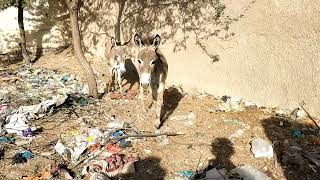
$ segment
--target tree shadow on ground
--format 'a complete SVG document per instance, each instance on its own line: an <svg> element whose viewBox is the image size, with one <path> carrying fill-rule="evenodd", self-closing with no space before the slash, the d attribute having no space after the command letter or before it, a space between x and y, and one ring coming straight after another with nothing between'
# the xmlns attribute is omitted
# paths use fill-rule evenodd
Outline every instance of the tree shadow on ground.
<svg viewBox="0 0 320 180"><path fill-rule="evenodd" d="M263 120L262 123L265 133L269 139L274 145L274 150L277 162L282 168L285 176L287 180L306 179L304 180L318 179L315 177L320 177L320 150L319 146L320 140L319 136L317 136L317 131L312 127L311 123L307 124L301 120L293 120L287 117L281 116L275 116Z"/></svg>
<svg viewBox="0 0 320 180"><path fill-rule="evenodd" d="M235 166L231 161L230 159L231 157L234 153L234 149L232 145L232 143L229 139L222 137L220 138L216 138L211 144L211 151L212 153L215 157L215 159L213 159L209 160L208 165L206 168L199 170L195 176L196 179L204 178L206 174L206 172L214 168L218 169L217 170L225 168L228 171L234 168L235 168Z"/></svg>
<svg viewBox="0 0 320 180"><path fill-rule="evenodd" d="M167 172L166 171L163 167L162 169L160 162L161 162L161 159L156 157L148 157L146 158L141 160L135 163L135 167L136 171L132 176L123 176L124 179L131 180L163 180Z"/></svg>

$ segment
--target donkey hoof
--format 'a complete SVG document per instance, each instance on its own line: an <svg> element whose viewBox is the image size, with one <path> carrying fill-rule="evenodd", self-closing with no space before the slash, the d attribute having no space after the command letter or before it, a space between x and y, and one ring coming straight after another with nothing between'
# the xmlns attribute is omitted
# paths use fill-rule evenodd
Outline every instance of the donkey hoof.
<svg viewBox="0 0 320 180"><path fill-rule="evenodd" d="M154 126L156 129L160 129L161 122L159 121L158 123L157 121L154 125Z"/></svg>

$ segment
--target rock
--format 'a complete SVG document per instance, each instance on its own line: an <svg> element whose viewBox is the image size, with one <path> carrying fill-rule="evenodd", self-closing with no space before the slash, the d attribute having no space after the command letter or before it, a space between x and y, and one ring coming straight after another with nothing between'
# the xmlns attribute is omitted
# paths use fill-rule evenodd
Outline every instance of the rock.
<svg viewBox="0 0 320 180"><path fill-rule="evenodd" d="M291 114L291 117L295 119L301 119L306 117L307 115L305 111L299 108L297 108L293 110Z"/></svg>
<svg viewBox="0 0 320 180"><path fill-rule="evenodd" d="M227 112L234 111L243 111L244 109L245 108L241 107L241 98L236 97L224 96L220 99L225 103L220 104L217 109L217 111Z"/></svg>
<svg viewBox="0 0 320 180"><path fill-rule="evenodd" d="M180 121L184 123L185 125L190 126L194 124L194 119L195 121L196 117L195 113L191 112L190 114L186 115L178 116L174 116L169 119L175 121Z"/></svg>

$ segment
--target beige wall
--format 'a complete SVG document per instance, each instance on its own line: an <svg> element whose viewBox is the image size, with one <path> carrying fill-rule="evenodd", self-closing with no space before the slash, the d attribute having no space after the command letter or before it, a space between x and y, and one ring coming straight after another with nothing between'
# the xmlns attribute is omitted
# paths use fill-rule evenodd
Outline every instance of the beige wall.
<svg viewBox="0 0 320 180"><path fill-rule="evenodd" d="M268 1L258 1L249 8L244 17L238 22L232 24L230 30L234 32L235 36L227 41L223 41L211 36L205 43L208 50L213 54L218 54L220 58L219 62L209 63L210 59L204 55L198 47L194 46L194 42L190 41L190 47L188 51L175 54L171 54L168 58L170 62L170 82L175 82L191 88L202 88L213 94L218 95L230 94L240 96L246 99L253 100L268 106L279 106L291 108L298 106L298 102L305 101L312 113L320 115L320 74L320 56L319 49L320 35L319 37L320 27L319 21L320 13L320 2L304 1L300 3L296 3L285 1ZM166 50L166 54L170 54L170 50Z"/></svg>
<svg viewBox="0 0 320 180"><path fill-rule="evenodd" d="M181 1L165 4L161 0L156 4L151 5L143 1L139 5L133 3L125 4L123 13L120 17L121 25L121 39L126 40L136 31L144 34L153 33L160 33L162 41L161 49L167 57L169 64L168 84L180 84L187 89L197 89L204 90L215 95L231 95L243 97L244 99L254 101L267 106L280 106L286 108L298 107L298 102L305 101L311 114L320 115L320 78L319 74L320 64L319 58L320 26L320 2L308 0L291 1L283 0L257 0L253 2L249 0L226 0L221 3L227 5L223 15L219 19L220 23L214 20L217 10L208 2L202 1L195 4L191 2L186 4ZM86 51L98 60L104 58L105 43L109 41L110 37L115 35L115 26L118 20L121 1L100 1L88 0L81 10L81 28ZM59 21L58 25L64 25L63 21ZM59 11L62 15L64 11Z"/></svg>

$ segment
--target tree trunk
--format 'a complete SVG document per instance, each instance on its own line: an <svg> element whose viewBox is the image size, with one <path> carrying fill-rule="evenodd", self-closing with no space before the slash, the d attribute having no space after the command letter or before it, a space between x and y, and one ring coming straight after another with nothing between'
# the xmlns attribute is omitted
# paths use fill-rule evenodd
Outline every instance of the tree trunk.
<svg viewBox="0 0 320 180"><path fill-rule="evenodd" d="M118 16L117 18L117 22L115 28L115 35L117 42L121 42L120 34L121 30L121 19L123 12L125 6L126 0L121 0L121 2L118 2L119 8Z"/></svg>
<svg viewBox="0 0 320 180"><path fill-rule="evenodd" d="M18 22L20 34L21 42L20 41L20 46L24 60L25 63L29 63L30 62L30 58L27 51L26 46L26 39L24 27L23 16L23 6L22 1L24 0L17 0L16 2L18 10Z"/></svg>
<svg viewBox="0 0 320 180"><path fill-rule="evenodd" d="M83 53L81 46L80 31L78 21L79 4L79 0L67 0L68 10L69 8L70 17L72 32L73 48L79 63L84 71L87 77L87 80L89 88L89 96L96 98L98 97L97 86L94 73L90 65L87 61Z"/></svg>

